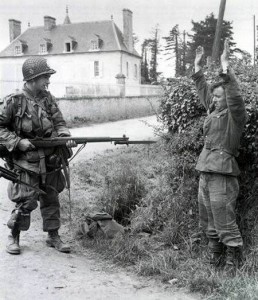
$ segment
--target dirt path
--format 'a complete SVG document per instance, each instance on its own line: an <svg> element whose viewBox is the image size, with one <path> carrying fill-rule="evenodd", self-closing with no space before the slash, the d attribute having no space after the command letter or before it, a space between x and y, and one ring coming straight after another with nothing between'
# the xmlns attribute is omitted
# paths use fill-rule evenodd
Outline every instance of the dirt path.
<svg viewBox="0 0 258 300"><path fill-rule="evenodd" d="M32 213L32 221L31 228L26 232L22 232L21 237L21 242L22 254L17 256L11 255L5 252L5 247L9 230L6 225L8 219L13 205L8 199L6 191L8 182L1 178L0 181L0 289L0 300L36 299L53 300L51 299L60 300L66 299L73 300L82 300L89 299L93 300L110 299L114 300L118 299L167 300L165 299L182 300L192 300L198 298L178 291L173 291L171 286L162 285L142 277L138 277L134 274L103 261L97 260L94 256L94 252L87 251L82 253L78 245L72 241L73 251L69 254L63 254L58 252L52 248L48 248L45 244L46 233L42 231L41 219L38 210ZM68 231L67 224L64 224L61 231L66 240L72 242L67 233Z"/></svg>

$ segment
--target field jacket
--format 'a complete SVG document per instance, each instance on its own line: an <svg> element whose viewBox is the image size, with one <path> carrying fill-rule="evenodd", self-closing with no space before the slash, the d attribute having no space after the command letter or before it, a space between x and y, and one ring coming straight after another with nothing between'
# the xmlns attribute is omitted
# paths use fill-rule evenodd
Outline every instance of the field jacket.
<svg viewBox="0 0 258 300"><path fill-rule="evenodd" d="M240 144L240 140L247 118L243 97L241 96L239 86L232 71L230 70L227 75L223 75L226 98L227 108L221 111L214 111L210 113L210 108L212 105L212 95L209 86L206 81L203 72L200 70L192 76L196 86L199 98L201 102L209 113L204 122L203 130L205 141L203 149L199 157L196 168L198 171L205 172L210 172L230 175L235 176L239 175L240 171L235 158L238 156L238 151Z"/></svg>
<svg viewBox="0 0 258 300"><path fill-rule="evenodd" d="M32 139L36 137L71 136L67 128L61 112L58 107L55 98L48 92L43 92L36 97L34 97L25 85L23 90L14 94L7 96L1 104L0 102L0 144L4 145L8 151L15 153L13 156L16 164L22 167L38 173L40 173L40 157L44 157L52 153L54 149L53 148L45 149L40 149L24 152L20 151L17 146L20 140L25 138Z"/></svg>

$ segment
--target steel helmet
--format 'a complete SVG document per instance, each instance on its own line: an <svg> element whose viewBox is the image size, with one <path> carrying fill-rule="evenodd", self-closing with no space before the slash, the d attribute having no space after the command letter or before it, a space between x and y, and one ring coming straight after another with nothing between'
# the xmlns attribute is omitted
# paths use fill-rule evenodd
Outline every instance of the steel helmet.
<svg viewBox="0 0 258 300"><path fill-rule="evenodd" d="M24 62L22 67L23 79L24 81L28 81L35 78L45 74L47 74L51 75L57 72L48 66L47 61L45 58L41 57L32 57L30 58L29 58Z"/></svg>

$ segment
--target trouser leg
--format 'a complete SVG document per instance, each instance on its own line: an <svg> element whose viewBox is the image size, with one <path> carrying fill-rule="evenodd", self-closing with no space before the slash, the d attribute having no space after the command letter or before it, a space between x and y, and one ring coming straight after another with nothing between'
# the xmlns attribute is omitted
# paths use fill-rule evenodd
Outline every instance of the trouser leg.
<svg viewBox="0 0 258 300"><path fill-rule="evenodd" d="M220 240L215 228L211 204L210 200L209 183L210 174L203 173L202 172L200 176L199 187L198 197L199 213L199 224L200 228L206 235L209 239L216 239Z"/></svg>
<svg viewBox="0 0 258 300"><path fill-rule="evenodd" d="M230 176L226 176L218 174L213 174L209 182L210 197L211 207L214 223L215 230L219 237L221 242L226 246L237 247L242 246L243 244L242 238L238 227L236 223L236 215L235 211L236 201L238 195L239 189L238 181L236 177ZM213 230L209 231L209 236L212 237L214 233L213 234Z"/></svg>
<svg viewBox="0 0 258 300"><path fill-rule="evenodd" d="M41 196L40 201L40 208L43 221L43 231L48 232L46 231L57 230L60 228L60 205L57 192L52 191L54 192L48 192L47 195Z"/></svg>
<svg viewBox="0 0 258 300"><path fill-rule="evenodd" d="M33 190L28 186L22 184L10 182L8 188L8 195L10 200L16 203L15 208L12 212L11 217L7 224L9 228L13 228L15 223L19 225L19 230L28 230L30 226L30 212L37 208L38 193ZM19 171L20 179L25 182L37 188L39 185L38 177L34 175L34 176L22 170L23 171Z"/></svg>

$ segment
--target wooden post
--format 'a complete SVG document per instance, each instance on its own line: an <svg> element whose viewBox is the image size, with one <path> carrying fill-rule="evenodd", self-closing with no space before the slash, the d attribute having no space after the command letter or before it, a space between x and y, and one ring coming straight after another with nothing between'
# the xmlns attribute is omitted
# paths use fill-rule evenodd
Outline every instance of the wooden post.
<svg viewBox="0 0 258 300"><path fill-rule="evenodd" d="M256 27L255 14L253 17L254 34L254 63L253 63L255 67L256 61Z"/></svg>
<svg viewBox="0 0 258 300"><path fill-rule="evenodd" d="M217 21L216 28L215 37L213 45L212 54L212 60L216 62L217 60L218 62L219 56L220 42L222 30L223 20L225 9L226 4L226 0L221 0L220 5L219 11L219 15Z"/></svg>

